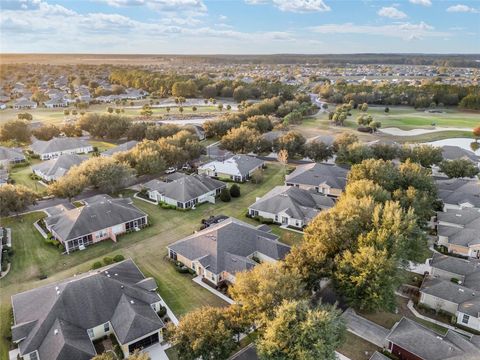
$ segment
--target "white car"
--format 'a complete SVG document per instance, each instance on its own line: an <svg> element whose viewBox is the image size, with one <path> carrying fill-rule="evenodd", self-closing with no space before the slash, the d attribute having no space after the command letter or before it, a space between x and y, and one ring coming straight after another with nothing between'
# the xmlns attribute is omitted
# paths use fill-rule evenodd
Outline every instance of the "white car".
<svg viewBox="0 0 480 360"><path fill-rule="evenodd" d="M177 169L173 167L168 168L165 172L167 174L172 174L172 173L176 172Z"/></svg>

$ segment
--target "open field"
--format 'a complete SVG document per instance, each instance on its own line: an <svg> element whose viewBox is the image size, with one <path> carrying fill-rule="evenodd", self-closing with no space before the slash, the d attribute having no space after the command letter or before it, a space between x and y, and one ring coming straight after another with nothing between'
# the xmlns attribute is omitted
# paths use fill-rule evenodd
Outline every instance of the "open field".
<svg viewBox="0 0 480 360"><path fill-rule="evenodd" d="M247 207L271 188L283 182L282 172L278 164L270 164L265 171L264 183L257 185L249 183L240 185L242 194L240 198L232 199L231 203L204 204L192 211L183 212L174 210L167 210L134 198L134 201L137 206L148 213L151 226L137 232L122 236L117 243L106 241L68 255L62 255L58 249L46 244L31 224L44 215L38 212L22 216L1 219L1 225L12 228L14 254L11 272L5 278L0 280L0 330L1 350L0 359L6 359L9 342L6 338L9 334L10 320L9 316L11 295L89 270L95 261L100 261L103 257L118 254L133 258L145 274L152 276L157 280L159 292L175 313L180 316L197 307L205 305L223 306L224 302L206 290L192 282L190 276L178 273L167 259L165 246L191 233L199 228L201 219L216 214L230 215L253 224L259 223L245 217ZM302 235L274 227L274 232L281 234L283 240L291 244L300 241ZM46 280L38 280L40 275L48 275ZM124 192L131 196L132 192Z"/></svg>

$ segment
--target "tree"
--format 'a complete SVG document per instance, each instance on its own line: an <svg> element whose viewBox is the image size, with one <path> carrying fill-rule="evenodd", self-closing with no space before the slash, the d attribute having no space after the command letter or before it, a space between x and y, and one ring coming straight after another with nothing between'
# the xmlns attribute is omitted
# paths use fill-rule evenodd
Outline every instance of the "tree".
<svg viewBox="0 0 480 360"><path fill-rule="evenodd" d="M154 174L158 174L166 169L166 162L161 151L161 144L150 140L144 140L138 144L128 152L121 152L114 155L114 158L120 162L128 162L132 168L136 170L137 175Z"/></svg>
<svg viewBox="0 0 480 360"><path fill-rule="evenodd" d="M256 184L258 184L262 182L264 178L263 172L262 169L255 169L251 176L251 181Z"/></svg>
<svg viewBox="0 0 480 360"><path fill-rule="evenodd" d="M360 107L360 111L365 112L369 111L368 110L368 105L367 103L363 103Z"/></svg>
<svg viewBox="0 0 480 360"><path fill-rule="evenodd" d="M83 175L75 177L62 176L56 181L52 183L48 186L48 192L53 195L60 198L66 198L70 201L76 196L81 194L85 188L87 184L87 178Z"/></svg>
<svg viewBox="0 0 480 360"><path fill-rule="evenodd" d="M293 157L299 155L303 155L303 147L306 141L305 137L297 131L290 131L282 136L276 139L274 143L274 148L277 152L281 150L286 150L289 157Z"/></svg>
<svg viewBox="0 0 480 360"><path fill-rule="evenodd" d="M223 109L223 104L218 104L217 107L219 111L222 111Z"/></svg>
<svg viewBox="0 0 480 360"><path fill-rule="evenodd" d="M239 86L235 88L233 92L233 99L238 103L239 103L246 100L250 97L250 93L249 93L248 89L243 86Z"/></svg>
<svg viewBox="0 0 480 360"><path fill-rule="evenodd" d="M25 120L29 121L33 120L33 116L29 113L18 113L17 115L17 119L20 120Z"/></svg>
<svg viewBox="0 0 480 360"><path fill-rule="evenodd" d="M470 143L470 147L473 152L476 152L479 148L480 150L480 145L477 141L473 141L475 142Z"/></svg>
<svg viewBox="0 0 480 360"><path fill-rule="evenodd" d="M131 124L125 134L128 140L132 140L141 141L146 138L146 134L148 126L147 124L142 122L143 123L135 123Z"/></svg>
<svg viewBox="0 0 480 360"><path fill-rule="evenodd" d="M167 327L165 339L174 345L178 353L178 358L186 360L194 360L198 358L206 359L227 359L235 348L234 331L228 327L228 322L224 308L210 307L204 307L190 312L182 317L177 327L170 323Z"/></svg>
<svg viewBox="0 0 480 360"><path fill-rule="evenodd" d="M142 108L140 112L140 115L148 117L152 116L153 112L153 111L150 106L151 105L145 104Z"/></svg>
<svg viewBox="0 0 480 360"><path fill-rule="evenodd" d="M429 145L424 144L422 145L418 145L411 147L407 145L402 148L400 154L400 159L403 161L409 159L412 161L420 164L424 167L430 167L433 165L437 165L443 160L442 151L442 147L436 147Z"/></svg>
<svg viewBox="0 0 480 360"><path fill-rule="evenodd" d="M357 143L359 140L357 136L353 134L345 132L343 133L342 133L336 137L333 143L333 148L334 152L338 152L341 148L345 148L354 143Z"/></svg>
<svg viewBox="0 0 480 360"><path fill-rule="evenodd" d="M317 162L327 161L331 157L333 156L333 149L327 145L323 142L318 140L314 140L307 143L305 147L304 155L314 161Z"/></svg>
<svg viewBox="0 0 480 360"><path fill-rule="evenodd" d="M202 94L203 98L207 99L216 97L217 95L217 87L214 85L205 85L202 90Z"/></svg>
<svg viewBox="0 0 480 360"><path fill-rule="evenodd" d="M29 126L27 122L22 120L11 120L4 123L0 128L0 141L6 141L13 140L22 143L30 143L31 132Z"/></svg>
<svg viewBox="0 0 480 360"><path fill-rule="evenodd" d="M361 310L368 311L372 311L382 309L389 310L393 310L395 306L395 291L398 285L397 265L393 259L389 257L386 249L382 250L378 250L373 246L361 246L355 253L347 249L337 260L338 268L334 275L334 279L339 289L345 296L351 305Z"/></svg>
<svg viewBox="0 0 480 360"><path fill-rule="evenodd" d="M390 112L390 108L387 106L386 108L385 106L384 112L388 114Z"/></svg>
<svg viewBox="0 0 480 360"><path fill-rule="evenodd" d="M240 187L236 184L233 184L230 189L230 194L232 198L235 198L240 197L241 193L240 191Z"/></svg>
<svg viewBox="0 0 480 360"><path fill-rule="evenodd" d="M113 107L109 106L110 107L106 107L108 108L106 109L109 114L110 112L110 114L114 112L114 111ZM65 114L68 115L68 114L69 113Z"/></svg>
<svg viewBox="0 0 480 360"><path fill-rule="evenodd" d="M151 359L148 353L142 352L138 349L134 351L132 355L131 353L128 358L130 360L151 360Z"/></svg>
<svg viewBox="0 0 480 360"><path fill-rule="evenodd" d="M272 130L273 126L272 122L269 117L262 115L257 115L247 118L248 119L241 124L241 125L249 128L257 130L260 133L264 133Z"/></svg>
<svg viewBox="0 0 480 360"><path fill-rule="evenodd" d="M61 134L59 133L61 132L59 128L52 124L47 124L43 125L39 128L33 130L32 133L37 139L45 141L51 140L53 137L57 137Z"/></svg>
<svg viewBox="0 0 480 360"><path fill-rule="evenodd" d="M233 128L229 130L227 134L222 137L221 142L221 148L231 151L235 153L241 153L245 154L256 151L260 139L260 135L257 130L242 126L238 128Z"/></svg>
<svg viewBox="0 0 480 360"><path fill-rule="evenodd" d="M472 132L475 138L480 138L480 126L476 127L472 130Z"/></svg>
<svg viewBox="0 0 480 360"><path fill-rule="evenodd" d="M260 326L266 325L270 320L274 318L276 308L285 300L296 300L301 298L305 295L304 286L298 274L294 271L289 271L280 263L270 263L266 262L256 266L251 271L237 273L235 283L230 287L229 291L232 298L241 308L244 315L251 323Z"/></svg>
<svg viewBox="0 0 480 360"><path fill-rule="evenodd" d="M35 103L40 104L50 99L49 98L44 92L38 90L34 92L31 98L31 100L37 102Z"/></svg>
<svg viewBox="0 0 480 360"><path fill-rule="evenodd" d="M67 137L78 137L82 136L82 130L77 126L73 124L66 124L59 130Z"/></svg>
<svg viewBox="0 0 480 360"><path fill-rule="evenodd" d="M286 167L288 163L289 155L287 150L283 149L277 153L277 159L283 166L284 178L286 175Z"/></svg>
<svg viewBox="0 0 480 360"><path fill-rule="evenodd" d="M22 185L17 185L5 184L2 186L0 186L0 216L7 216L13 213L17 214L20 212L24 211L27 207L36 203L37 194L28 188Z"/></svg>
<svg viewBox="0 0 480 360"><path fill-rule="evenodd" d="M230 202L231 200L231 195L228 189L226 188L225 188L221 190L220 195L220 199L224 202Z"/></svg>
<svg viewBox="0 0 480 360"><path fill-rule="evenodd" d="M453 160L445 160L440 163L440 171L442 172L450 178L463 178L465 177L472 178L479 173L479 168L473 163L469 160L465 159L457 159Z"/></svg>
<svg viewBox="0 0 480 360"><path fill-rule="evenodd" d="M258 355L261 360L288 360L292 359L313 360L321 359L326 360L333 360L337 359L335 351L343 342L346 329L344 321L340 316L340 312L331 306L323 305L313 308L304 300L294 300L282 303L276 311L274 319L266 325L264 332L257 342Z"/></svg>
<svg viewBox="0 0 480 360"><path fill-rule="evenodd" d="M359 142L340 148L337 152L336 163L341 164L349 164L351 165L360 163L365 160L373 158L373 152L372 148Z"/></svg>

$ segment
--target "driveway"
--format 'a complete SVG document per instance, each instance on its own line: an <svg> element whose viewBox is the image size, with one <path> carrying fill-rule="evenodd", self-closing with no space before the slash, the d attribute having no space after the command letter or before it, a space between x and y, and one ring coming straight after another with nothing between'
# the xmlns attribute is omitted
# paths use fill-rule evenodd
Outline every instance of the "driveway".
<svg viewBox="0 0 480 360"><path fill-rule="evenodd" d="M143 350L143 352L148 354L149 355L151 360L170 360L163 349L161 344L156 344Z"/></svg>
<svg viewBox="0 0 480 360"><path fill-rule="evenodd" d="M347 330L356 335L382 348L384 344L385 339L389 332L389 330L370 321L356 314L353 309L349 308L341 315L346 320Z"/></svg>

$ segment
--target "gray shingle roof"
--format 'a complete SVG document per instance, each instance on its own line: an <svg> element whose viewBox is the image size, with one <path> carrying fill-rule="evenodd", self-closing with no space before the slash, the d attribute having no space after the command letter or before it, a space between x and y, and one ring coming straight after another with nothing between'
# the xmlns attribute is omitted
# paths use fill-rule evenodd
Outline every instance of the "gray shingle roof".
<svg viewBox="0 0 480 360"><path fill-rule="evenodd" d="M420 292L440 298L451 302L456 304L460 304L466 301L471 299L475 296L479 297L474 291L464 286L456 284L451 281L427 276L424 280L420 289Z"/></svg>
<svg viewBox="0 0 480 360"><path fill-rule="evenodd" d="M319 211L333 207L334 203L333 199L313 191L311 191L289 186L277 186L249 207L250 209L276 214L282 211L284 211L290 216L296 219L302 220L306 223L318 214Z"/></svg>
<svg viewBox="0 0 480 360"><path fill-rule="evenodd" d="M81 139L73 138L53 138L52 140L46 141L37 140L30 146L31 150L38 154L42 154L58 152L92 146L86 141Z"/></svg>
<svg viewBox="0 0 480 360"><path fill-rule="evenodd" d="M101 155L106 156L111 156L118 152L127 151L135 147L138 143L138 141L132 140L130 141L128 141L115 147L107 150L101 153Z"/></svg>
<svg viewBox="0 0 480 360"><path fill-rule="evenodd" d="M207 269L215 274L219 274L223 271L229 271L236 272L232 263L236 259L245 258L257 251L274 259L283 259L290 249L290 247L278 241L278 236L262 231L255 227L234 218L230 218L218 224L213 225L207 228L174 243L167 247L190 260L196 260L202 258L202 263ZM243 259L242 262L251 263Z"/></svg>
<svg viewBox="0 0 480 360"><path fill-rule="evenodd" d="M371 356L369 360L389 360L391 359L382 354L376 351L375 352L372 356Z"/></svg>
<svg viewBox="0 0 480 360"><path fill-rule="evenodd" d="M235 155L223 161L216 161L208 163L202 166L202 168L211 168L215 169L222 163L230 164L237 169L239 174L242 176L247 176L253 169L257 168L262 165L264 161L255 157L241 154ZM219 172L223 172L220 169ZM231 175L237 175L236 173Z"/></svg>
<svg viewBox="0 0 480 360"><path fill-rule="evenodd" d="M450 272L461 276L465 276L474 272L480 272L480 266L478 261L468 260L441 254L435 252L432 259L430 262L431 267L434 268Z"/></svg>
<svg viewBox="0 0 480 360"><path fill-rule="evenodd" d="M454 224L457 224L462 226L466 226L471 223L474 222L471 226L480 229L480 211L476 209L471 209L467 208L462 210L452 209L448 209L444 212L437 212L437 220L443 222Z"/></svg>
<svg viewBox="0 0 480 360"><path fill-rule="evenodd" d="M128 198L120 198L114 199L105 197L97 199L95 202L89 202L84 206L63 212L59 214L45 219L46 224L54 230L64 241L72 239L130 221L146 216L148 215L134 206L132 200Z"/></svg>
<svg viewBox="0 0 480 360"><path fill-rule="evenodd" d="M216 189L220 189L226 187L225 183L222 182L203 175L194 174L187 176L182 176L170 182L165 182L158 180L152 180L142 185L149 190L158 192L169 198L182 202L189 201Z"/></svg>
<svg viewBox="0 0 480 360"><path fill-rule="evenodd" d="M48 160L33 166L32 165L32 170L39 171L46 176L53 177L57 179L65 175L72 167L80 164L88 159L88 157L74 154L63 154L57 158Z"/></svg>
<svg viewBox="0 0 480 360"><path fill-rule="evenodd" d="M437 180L438 196L444 203L448 204L452 204L459 205L467 202L471 204L476 208L480 207L480 188L478 180L450 179L447 180Z"/></svg>
<svg viewBox="0 0 480 360"><path fill-rule="evenodd" d="M25 157L21 150L22 149L11 148L0 146L0 162L3 161L13 162L14 161L21 161L25 160Z"/></svg>
<svg viewBox="0 0 480 360"><path fill-rule="evenodd" d="M286 182L296 184L302 184L314 187L324 183L332 188L339 189L344 189L346 185L346 179L348 172L348 170L342 167L334 165L319 163L313 163L311 164L299 165L291 174L287 175Z"/></svg>
<svg viewBox="0 0 480 360"><path fill-rule="evenodd" d="M447 160L466 159L471 161L475 163L479 163L480 159L474 152L464 149L458 146L454 146L446 145L442 147L442 154L443 158Z"/></svg>
<svg viewBox="0 0 480 360"><path fill-rule="evenodd" d="M150 305L160 301L158 294L146 290L136 284L146 279L132 260L127 260L95 272L82 275L12 296L12 301L15 323L12 333L14 341L19 341L20 354L25 354L35 350L39 351L40 359L59 360L89 360L95 352L86 330L110 321L115 332L119 337L120 342L134 339L163 327L163 324Z"/></svg>
<svg viewBox="0 0 480 360"><path fill-rule="evenodd" d="M392 329L386 339L392 342L398 346L418 356L423 359L428 360L464 359L471 358L467 356L478 355L480 348L472 342L464 339L459 335L449 330L446 336L442 337L437 333L407 318L402 318Z"/></svg>

